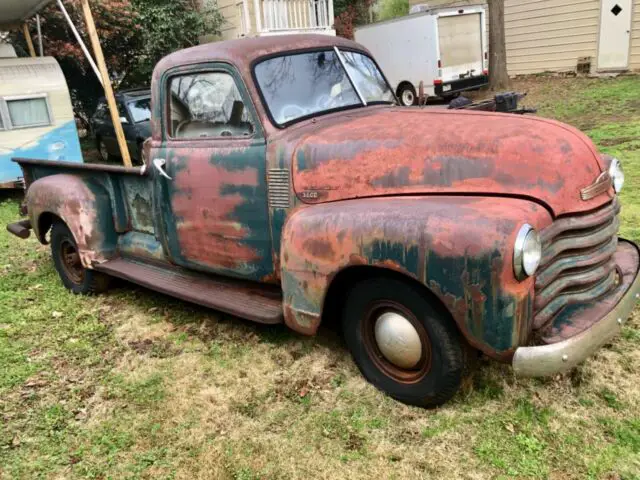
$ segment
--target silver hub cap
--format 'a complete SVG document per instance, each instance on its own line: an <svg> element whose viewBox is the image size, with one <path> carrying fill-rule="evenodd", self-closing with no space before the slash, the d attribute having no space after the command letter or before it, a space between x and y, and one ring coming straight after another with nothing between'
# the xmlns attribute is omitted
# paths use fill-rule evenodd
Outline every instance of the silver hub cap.
<svg viewBox="0 0 640 480"><path fill-rule="evenodd" d="M405 106L408 106L413 105L415 99L414 98L414 94L409 90L404 90L402 93L402 101Z"/></svg>
<svg viewBox="0 0 640 480"><path fill-rule="evenodd" d="M419 333L409 320L397 313L393 312L386 312L379 316L375 323L374 334L376 343L380 351L387 360L398 367L408 369L415 367L421 359L422 353L422 346Z"/></svg>

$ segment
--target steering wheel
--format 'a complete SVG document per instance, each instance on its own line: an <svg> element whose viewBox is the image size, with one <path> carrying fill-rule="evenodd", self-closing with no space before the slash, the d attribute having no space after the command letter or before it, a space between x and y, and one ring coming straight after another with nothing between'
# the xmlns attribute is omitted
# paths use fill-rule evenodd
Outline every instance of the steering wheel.
<svg viewBox="0 0 640 480"><path fill-rule="evenodd" d="M281 117L283 118L285 122L293 118L299 117L303 116L307 114L307 110L298 105L294 104L288 104L283 106L280 113Z"/></svg>
<svg viewBox="0 0 640 480"><path fill-rule="evenodd" d="M316 104L318 110L324 110L334 108L340 105L338 101L342 96L342 94L333 97L327 94L322 94L317 97Z"/></svg>

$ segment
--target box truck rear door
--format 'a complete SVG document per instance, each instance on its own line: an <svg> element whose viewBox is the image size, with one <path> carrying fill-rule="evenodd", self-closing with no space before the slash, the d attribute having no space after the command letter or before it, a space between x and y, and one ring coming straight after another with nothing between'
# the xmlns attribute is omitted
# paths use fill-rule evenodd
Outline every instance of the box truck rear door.
<svg viewBox="0 0 640 480"><path fill-rule="evenodd" d="M444 83L470 76L478 76L482 74L483 66L482 29L482 20L481 13L469 13L439 16L437 21L438 29L439 51L442 73L440 77Z"/></svg>

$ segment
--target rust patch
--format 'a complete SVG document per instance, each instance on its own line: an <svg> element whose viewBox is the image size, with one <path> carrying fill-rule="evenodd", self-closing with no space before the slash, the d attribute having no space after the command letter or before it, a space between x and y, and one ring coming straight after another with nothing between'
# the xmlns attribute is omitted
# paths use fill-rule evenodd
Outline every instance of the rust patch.
<svg viewBox="0 0 640 480"><path fill-rule="evenodd" d="M185 258L206 264L220 265L227 268L236 268L243 263L252 262L260 258L256 250L242 243L249 233L247 223L235 218L235 209L248 200L236 191L227 192L224 187L231 186L235 187L242 186L254 187L258 185L258 173L256 169L230 170L212 163L210 153L205 149L194 149L186 157L184 167L178 171L172 185L173 191L173 208L180 247Z"/></svg>

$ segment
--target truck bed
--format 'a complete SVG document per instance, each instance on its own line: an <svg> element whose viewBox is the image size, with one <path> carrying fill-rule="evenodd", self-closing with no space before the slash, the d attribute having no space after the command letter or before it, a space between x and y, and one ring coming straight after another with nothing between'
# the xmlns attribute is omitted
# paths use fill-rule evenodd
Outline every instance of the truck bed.
<svg viewBox="0 0 640 480"><path fill-rule="evenodd" d="M26 188L39 179L55 175L70 174L81 178L97 192L109 197L115 225L115 232L122 233L130 230L152 234L154 233L153 220L152 195L151 185L145 167L127 167L116 165L92 164L24 158L14 158L13 161L17 162L22 168Z"/></svg>

